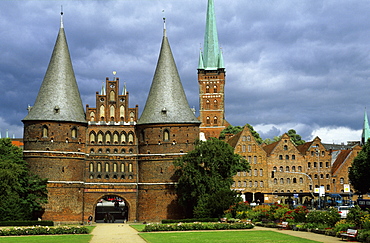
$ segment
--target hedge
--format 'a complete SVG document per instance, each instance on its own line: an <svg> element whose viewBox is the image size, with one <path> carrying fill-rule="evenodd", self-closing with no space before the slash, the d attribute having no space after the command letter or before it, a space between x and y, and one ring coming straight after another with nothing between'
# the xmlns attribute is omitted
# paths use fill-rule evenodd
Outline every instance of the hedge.
<svg viewBox="0 0 370 243"><path fill-rule="evenodd" d="M0 221L0 226L34 226L38 225L45 226L52 226L54 225L53 221L39 221L36 220L32 221Z"/></svg>
<svg viewBox="0 0 370 243"><path fill-rule="evenodd" d="M192 219L170 219L162 220L162 224L179 223L185 223L202 222L218 222L219 220L219 218L196 218Z"/></svg>
<svg viewBox="0 0 370 243"><path fill-rule="evenodd" d="M242 229L250 229L254 227L254 225L253 224L245 223L235 223L231 224L227 223L202 223L198 222L200 223L189 223L167 224L147 224L143 230L142 229L143 232L164 231L178 231L199 230L221 230Z"/></svg>
<svg viewBox="0 0 370 243"><path fill-rule="evenodd" d="M34 226L30 227L17 227L2 229L0 229L0 236L6 236L27 235L46 235L65 234L88 234L89 232L88 228L81 226L83 227L77 226L60 226L56 227L40 226Z"/></svg>

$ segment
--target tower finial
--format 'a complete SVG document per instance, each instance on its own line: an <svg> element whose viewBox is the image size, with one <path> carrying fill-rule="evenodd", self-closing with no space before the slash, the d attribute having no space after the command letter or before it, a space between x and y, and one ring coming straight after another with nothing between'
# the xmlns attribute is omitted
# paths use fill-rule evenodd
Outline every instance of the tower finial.
<svg viewBox="0 0 370 243"><path fill-rule="evenodd" d="M166 36L166 19L164 14L164 10L162 10L163 16L163 35Z"/></svg>
<svg viewBox="0 0 370 243"><path fill-rule="evenodd" d="M63 21L63 5L61 5L61 23L60 27L63 28L64 28Z"/></svg>

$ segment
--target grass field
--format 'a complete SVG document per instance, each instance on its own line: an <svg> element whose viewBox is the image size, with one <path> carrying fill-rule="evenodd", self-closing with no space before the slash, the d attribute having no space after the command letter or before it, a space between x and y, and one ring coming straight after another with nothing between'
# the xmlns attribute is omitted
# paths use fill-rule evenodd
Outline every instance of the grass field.
<svg viewBox="0 0 370 243"><path fill-rule="evenodd" d="M92 236L91 234L87 235L47 235L25 236L8 236L0 237L0 242L13 243L64 243L68 242L73 243L87 243L91 240Z"/></svg>
<svg viewBox="0 0 370 243"><path fill-rule="evenodd" d="M147 242L152 243L243 243L247 242L270 243L282 242L287 243L302 243L317 242L310 240L291 236L277 232L269 231L213 231L211 232L181 232L171 233L173 232L165 233L139 233L140 236L144 238Z"/></svg>
<svg viewBox="0 0 370 243"><path fill-rule="evenodd" d="M46 235L24 236L6 236L0 237L0 242L13 243L52 243L63 243L67 242L74 243L87 243L91 240L92 236L91 234L84 234L82 235ZM84 226L89 229L90 233L91 233L95 226Z"/></svg>

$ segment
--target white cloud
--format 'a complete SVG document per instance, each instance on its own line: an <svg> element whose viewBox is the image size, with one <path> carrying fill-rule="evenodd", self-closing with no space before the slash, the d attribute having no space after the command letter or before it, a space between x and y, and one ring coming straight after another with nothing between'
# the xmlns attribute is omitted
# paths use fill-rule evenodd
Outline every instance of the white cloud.
<svg viewBox="0 0 370 243"><path fill-rule="evenodd" d="M316 129L312 131L311 138L310 137L311 140L317 136L321 139L322 143L330 143L339 144L343 143L345 144L349 141L359 141L361 140L361 136L362 130L354 130L350 128L346 127L322 127Z"/></svg>

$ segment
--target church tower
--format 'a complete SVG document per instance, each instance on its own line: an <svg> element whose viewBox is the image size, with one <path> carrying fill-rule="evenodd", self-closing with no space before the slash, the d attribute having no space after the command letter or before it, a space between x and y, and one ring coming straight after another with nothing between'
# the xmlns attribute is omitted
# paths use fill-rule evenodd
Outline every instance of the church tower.
<svg viewBox="0 0 370 243"><path fill-rule="evenodd" d="M361 143L362 145L366 145L365 144L370 137L370 129L369 125L368 118L366 110L365 109L364 117L364 121L362 134Z"/></svg>
<svg viewBox="0 0 370 243"><path fill-rule="evenodd" d="M199 56L198 71L199 97L200 107L200 116L199 118L201 122L200 131L203 132L206 138L214 137L218 138L221 131L229 125L225 119L224 97L225 77L226 76L222 53L219 48L214 7L214 0L208 0L208 4L206 22L203 53L202 51Z"/></svg>
<svg viewBox="0 0 370 243"><path fill-rule="evenodd" d="M161 48L155 72L149 94L143 111L137 125L137 134L139 138L139 144L138 165L139 163L138 217L139 221L168 219L169 218L178 218L182 215L177 202L177 197L175 191L175 184L177 180L174 176L175 169L173 163L173 161L194 148L194 142L199 136L199 127L200 123L189 106L170 47L166 33L166 29L164 24L164 29Z"/></svg>
<svg viewBox="0 0 370 243"><path fill-rule="evenodd" d="M28 163L31 170L42 178L48 178L48 193L49 197L43 217L44 220L65 221L82 221L82 196L83 178L85 163L85 144L87 124L83 107L73 69L63 25L63 13L61 13L61 22L59 31L50 62L36 100L34 106L29 108L29 114L23 119L24 127L24 158Z"/></svg>

